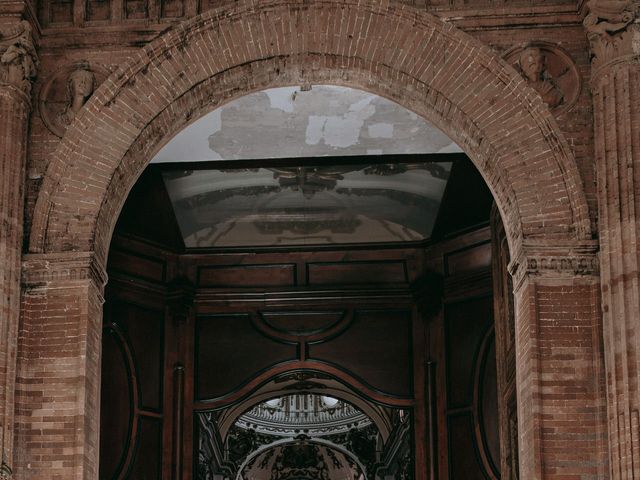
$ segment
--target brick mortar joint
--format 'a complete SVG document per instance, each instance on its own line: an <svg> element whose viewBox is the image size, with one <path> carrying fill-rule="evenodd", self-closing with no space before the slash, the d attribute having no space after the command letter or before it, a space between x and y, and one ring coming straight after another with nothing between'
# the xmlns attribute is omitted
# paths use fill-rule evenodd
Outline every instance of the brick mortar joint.
<svg viewBox="0 0 640 480"><path fill-rule="evenodd" d="M598 252L598 245L596 241L584 241L579 243L563 245L522 244L513 257L509 264L508 269L513 278L514 291L518 291L527 278L554 279L560 279L570 281L574 281L576 277L599 277L600 267Z"/></svg>
<svg viewBox="0 0 640 480"><path fill-rule="evenodd" d="M23 257L21 279L23 287L30 289L45 289L72 286L88 280L102 292L107 282L107 276L106 269L94 252L73 252L67 253L28 254Z"/></svg>

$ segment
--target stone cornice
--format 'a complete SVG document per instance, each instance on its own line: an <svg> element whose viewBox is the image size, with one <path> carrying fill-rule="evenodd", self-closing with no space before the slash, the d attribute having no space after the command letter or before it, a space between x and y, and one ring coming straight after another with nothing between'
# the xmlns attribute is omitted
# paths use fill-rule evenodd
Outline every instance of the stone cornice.
<svg viewBox="0 0 640 480"><path fill-rule="evenodd" d="M561 279L572 280L578 277L599 277L599 269L598 248L596 242L584 242L577 245L569 245L565 246L555 245L524 244L513 257L509 265L509 271L513 278L514 291L518 290L526 279L533 277L540 279Z"/></svg>
<svg viewBox="0 0 640 480"><path fill-rule="evenodd" d="M0 3L0 19L2 24L15 23L25 20L29 22L33 30L34 40L38 41L41 34L41 29L35 9L34 2L26 0L2 0Z"/></svg>
<svg viewBox="0 0 640 480"><path fill-rule="evenodd" d="M102 292L107 281L106 270L93 253L85 252L69 252L66 253L28 254L23 257L22 268L22 283L24 288L30 291L54 288L68 288L85 284L88 280L92 283Z"/></svg>
<svg viewBox="0 0 640 480"><path fill-rule="evenodd" d="M640 0L589 0L587 4L588 13L583 22L591 46L593 77L598 77L601 72L605 70L607 66L622 59L632 59L640 54Z"/></svg>
<svg viewBox="0 0 640 480"><path fill-rule="evenodd" d="M472 8L430 7L429 12L467 32L490 30L506 30L516 28L563 28L568 26L581 27L583 16L576 4L563 3L552 5L514 5L506 9L489 5ZM80 25L51 26L43 29L41 46L46 49L92 48L99 46L140 46L151 41L172 25L179 22L160 21L156 23L146 20L138 22L126 21L126 31L123 23L113 23L109 25L87 23Z"/></svg>

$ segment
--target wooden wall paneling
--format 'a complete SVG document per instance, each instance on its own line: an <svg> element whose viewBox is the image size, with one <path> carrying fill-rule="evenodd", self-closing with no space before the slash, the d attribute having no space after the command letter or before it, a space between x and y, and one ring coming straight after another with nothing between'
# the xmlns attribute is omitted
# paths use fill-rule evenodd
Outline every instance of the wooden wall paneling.
<svg viewBox="0 0 640 480"><path fill-rule="evenodd" d="M294 343L274 340L256 329L252 313L230 313L204 316L198 316L196 324L195 373L196 383L195 388L197 400L206 400L222 397L239 389L255 375L281 363L294 361L299 358L298 345Z"/></svg>
<svg viewBox="0 0 640 480"><path fill-rule="evenodd" d="M445 305L445 322L447 357L447 372L448 406L450 410L469 407L473 401L473 393L475 367L480 351L481 342L491 325L491 297L482 297Z"/></svg>
<svg viewBox="0 0 640 480"><path fill-rule="evenodd" d="M109 271L115 273L120 273L134 277L158 283L163 283L166 279L166 261L161 258L142 254L138 252L133 252L122 249L111 249L109 257Z"/></svg>
<svg viewBox="0 0 640 480"><path fill-rule="evenodd" d="M431 480L428 475L430 462L429 455L430 451L428 441L429 435L428 398L429 391L425 380L427 376L426 368L427 364L424 318L419 313L417 306L413 306L411 324L412 328L411 337L412 342L413 380L413 393L415 404L413 411L414 467L414 479L419 480Z"/></svg>
<svg viewBox="0 0 640 480"><path fill-rule="evenodd" d="M428 429L426 442L428 449L428 461L427 478L431 480L438 480L439 476L438 419L438 409L437 368L436 361L428 360L425 367L425 381L426 409L427 427Z"/></svg>
<svg viewBox="0 0 640 480"><path fill-rule="evenodd" d="M122 471L127 469L130 462L131 443L135 436L135 427L134 423L135 411L135 386L132 382L130 357L117 330L117 326L112 326L107 319L103 334L102 370L103 374L101 393L101 420L100 443L101 447L100 464L100 478L107 480L117 479ZM111 316L107 313L104 318Z"/></svg>
<svg viewBox="0 0 640 480"><path fill-rule="evenodd" d="M460 411L449 414L447 423L449 436L449 479L454 480L487 480L482 465L476 455L476 450L473 414L469 411Z"/></svg>
<svg viewBox="0 0 640 480"><path fill-rule="evenodd" d="M370 310L358 309L349 328L334 338L309 343L309 359L327 363L344 370L374 389L392 396L403 398L411 398L413 391L413 364L412 314L411 310L390 309Z"/></svg>
<svg viewBox="0 0 640 480"><path fill-rule="evenodd" d="M484 461L488 456L485 444L487 436L477 414L477 409L480 385L479 378L488 336L493 327L493 299L491 295L445 304L445 343L447 367L447 415L449 478L453 480L473 479L486 480L496 479L489 461Z"/></svg>
<svg viewBox="0 0 640 480"><path fill-rule="evenodd" d="M157 413L162 413L163 372L164 374L164 318L162 310L154 310L143 308L137 305L122 302L124 312L122 318L113 320L122 327L124 331L132 352L139 392L139 401L138 406L139 410Z"/></svg>
<svg viewBox="0 0 640 480"><path fill-rule="evenodd" d="M269 287L289 287L297 285L297 269L295 263L284 263L282 264L257 264L224 266L220 265L216 266L203 266L198 269L198 286L206 288L226 288Z"/></svg>
<svg viewBox="0 0 640 480"><path fill-rule="evenodd" d="M173 366L173 409L172 436L173 449L172 450L173 457L172 466L172 480L181 480L183 476L183 468L184 462L183 447L185 439L184 431L185 421L185 369L182 364L178 363Z"/></svg>
<svg viewBox="0 0 640 480"><path fill-rule="evenodd" d="M162 464L161 460L162 442L162 433L163 425L162 418L158 418L142 415L138 419L138 430L139 440L136 448L135 459L126 478L133 480L143 479L154 480L160 480L162 477Z"/></svg>
<svg viewBox="0 0 640 480"><path fill-rule="evenodd" d="M515 344L515 315L512 280L508 270L510 257L506 234L501 218L495 204L491 213L492 255L494 259L492 270L494 301L497 382L498 394L499 428L501 459L499 464L503 479L514 480L518 478L519 463L518 458L518 450L516 380L515 365L516 361Z"/></svg>
<svg viewBox="0 0 640 480"><path fill-rule="evenodd" d="M476 364L476 371L474 377L474 389L473 410L476 440L479 455L484 467L484 471L491 480L499 480L500 456L499 421L498 405L497 400L498 395L497 386L495 331L492 326L487 332L482 342Z"/></svg>
<svg viewBox="0 0 640 480"><path fill-rule="evenodd" d="M109 290L108 303L108 313L105 317L105 330L103 336L103 372L109 372L112 365L115 370L118 363L114 358L114 349L119 349L125 360L127 381L130 403L129 409L123 408L122 402L125 397L123 380L116 380L118 375L106 375L103 382L103 421L117 425L124 421L122 417L127 417L130 435L126 445L126 452L122 455L117 468L108 465L109 455L101 465L101 477L110 480L121 480L133 478L161 479L162 451L164 348L164 331L165 327L163 310L151 309L129 302L118 297L118 288ZM114 443L108 439L110 429L102 429L104 444L103 451L107 448L106 443ZM109 385L113 381L118 381L118 385Z"/></svg>
<svg viewBox="0 0 640 480"><path fill-rule="evenodd" d="M170 381L171 388L166 389L171 392L172 397L165 410L171 410L171 420L165 423L164 438L168 438L170 445L166 445L165 452L170 452L171 463L170 468L165 466L165 478L175 480L190 479L192 471L193 433L193 402L194 398L193 381L194 374L193 363L193 341L195 318L194 308L195 290L193 284L184 278L177 278L169 285L165 313L167 321L171 323L172 333L172 356L171 363L167 362L165 369L165 377Z"/></svg>
<svg viewBox="0 0 640 480"><path fill-rule="evenodd" d="M176 420L175 401L174 372L175 365L180 365L181 361L179 347L179 342L174 340L179 339L180 331L180 326L178 322L174 322L172 316L172 310L167 303L165 307L165 339L166 337L165 348L164 383L167 387L164 391L165 419L163 430L163 445L162 476L163 480L168 480L172 479L174 469L175 447L173 426Z"/></svg>
<svg viewBox="0 0 640 480"><path fill-rule="evenodd" d="M416 448L424 444L426 463L424 470L429 480L435 480L439 477L438 466L439 462L438 439L438 409L437 360L437 346L432 345L434 338L433 332L434 326L440 321L442 309L443 293L443 281L441 274L431 271L424 271L420 277L411 285L415 305L414 309L421 326L421 334L422 344L419 351L415 345L413 350L421 352L421 378L417 374L414 383L416 387L416 397L418 388L422 386L424 398L423 402L417 402L417 405L424 404L424 429L422 437L417 436L415 440Z"/></svg>
<svg viewBox="0 0 640 480"><path fill-rule="evenodd" d="M444 258L445 266L445 275L454 275L458 273L471 271L481 269L489 269L491 266L491 257L492 253L490 240L486 240L479 243L464 247L447 253Z"/></svg>
<svg viewBox="0 0 640 480"><path fill-rule="evenodd" d="M307 284L311 286L322 285L347 285L370 284L399 284L408 282L407 266L405 261L385 260L387 261L359 261L325 262L319 263L311 262L307 264Z"/></svg>
<svg viewBox="0 0 640 480"><path fill-rule="evenodd" d="M430 405L436 409L432 412L434 419L429 433L435 438L435 442L429 442L437 457L434 461L435 473L431 478L436 479L448 479L448 458L447 419L446 360L444 322L444 313L442 307L430 315L426 326L427 346L427 354L430 365L428 370L432 392L434 399Z"/></svg>
<svg viewBox="0 0 640 480"><path fill-rule="evenodd" d="M345 322L347 312L345 310L317 311L306 311L293 310L289 311L260 311L259 315L262 320L271 331L272 336L282 335L287 339L293 339L299 337L303 337L306 339L329 335L338 325L346 323Z"/></svg>

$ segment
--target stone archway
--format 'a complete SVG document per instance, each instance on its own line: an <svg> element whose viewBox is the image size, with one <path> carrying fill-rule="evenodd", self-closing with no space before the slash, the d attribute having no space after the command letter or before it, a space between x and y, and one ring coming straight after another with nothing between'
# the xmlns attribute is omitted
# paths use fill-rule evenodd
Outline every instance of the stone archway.
<svg viewBox="0 0 640 480"><path fill-rule="evenodd" d="M462 147L483 174L496 199L506 224L512 249L523 239L553 238L567 242L591 238L587 206L574 158L548 109L537 95L512 68L479 42L433 16L416 10L375 2L313 2L274 0L255 5L247 1L214 10L178 26L142 49L103 84L69 130L53 156L36 205L29 247L30 252L93 251L104 260L113 224L131 186L150 158L131 149L143 135L151 136L156 143L167 140L147 131L154 127L169 134L179 118L185 123L194 119L194 94L207 111L223 102L269 86L324 82L361 88L389 98L432 121ZM152 125L161 115L168 124ZM152 146L137 145L144 152Z"/></svg>
<svg viewBox="0 0 640 480"><path fill-rule="evenodd" d="M266 87L312 83L338 84L367 90L393 100L435 123L465 150L489 185L502 214L512 253L518 308L518 385L521 426L521 473L526 479L549 478L548 467L560 475L580 475L589 470L579 459L556 458L553 448L543 449L546 436L566 433L561 419L578 411L582 397L547 416L543 395L542 374L559 374L558 382L576 386L590 399L600 395L598 377L577 367L573 375L541 360L558 336L559 330L538 328L541 303L580 305L571 324L591 333L600 316L592 293L597 291L597 272L587 204L574 158L546 105L524 80L489 48L430 14L390 2L370 1L245 0L233 2L181 24L143 48L102 85L74 121L51 159L36 205L24 272L26 288L19 387L39 383L37 398L64 394L72 383L79 392L55 419L69 425L61 432L39 434L39 444L16 462L20 478L37 478L40 472L97 479L100 308L106 257L113 228L129 191L155 151L184 125L226 101ZM35 337L46 339L48 325L57 329L55 307L63 302L68 305L65 324L78 338L77 346L54 362L38 356ZM28 416L44 408L44 402L26 394L19 395L18 442L29 443ZM61 437L68 438L73 452L56 466L41 454ZM596 340L575 345L575 359L598 358ZM600 429L598 412L589 412L585 421ZM45 324L38 332L28 327Z"/></svg>

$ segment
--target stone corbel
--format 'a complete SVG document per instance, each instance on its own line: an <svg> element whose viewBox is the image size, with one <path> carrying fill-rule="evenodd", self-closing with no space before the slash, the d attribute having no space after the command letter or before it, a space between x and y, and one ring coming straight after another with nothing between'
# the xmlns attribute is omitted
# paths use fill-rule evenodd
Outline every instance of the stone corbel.
<svg viewBox="0 0 640 480"><path fill-rule="evenodd" d="M0 465L0 480L11 480L12 478L12 470L9 468L10 467L3 462Z"/></svg>
<svg viewBox="0 0 640 480"><path fill-rule="evenodd" d="M589 12L583 22L591 46L593 67L597 69L613 61L623 58L640 54L640 0L589 0L587 7Z"/></svg>
<svg viewBox="0 0 640 480"><path fill-rule="evenodd" d="M512 258L508 268L512 276L514 292L517 292L527 278L532 278L546 280L560 280L573 281L577 278L584 278L591 277L595 279L599 278L599 260L597 252L597 244L593 242L586 242L580 245L558 246L531 245L524 244Z"/></svg>
<svg viewBox="0 0 640 480"><path fill-rule="evenodd" d="M13 87L23 94L30 101L32 83L36 76L39 63L36 51L33 42L31 26L28 21L24 20L15 25L8 27L0 28L0 85L7 85Z"/></svg>

